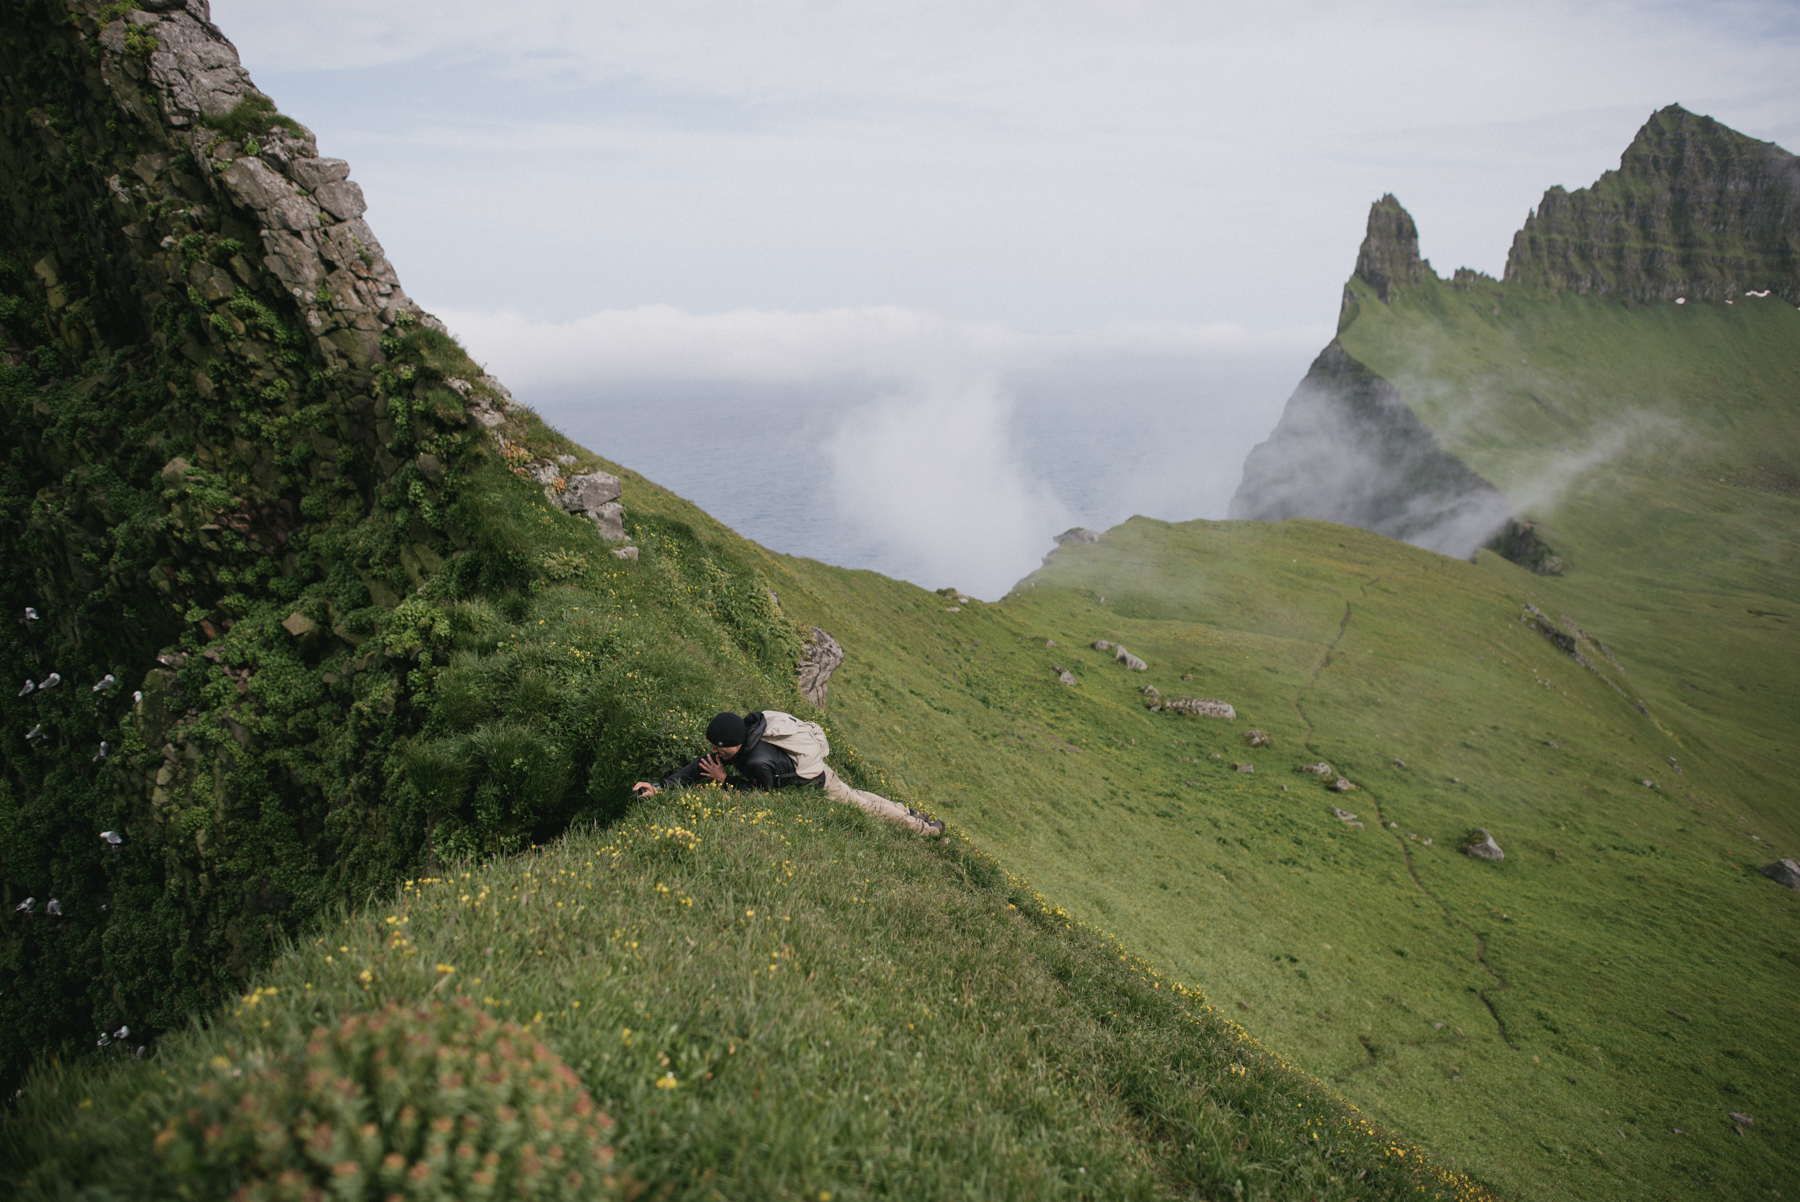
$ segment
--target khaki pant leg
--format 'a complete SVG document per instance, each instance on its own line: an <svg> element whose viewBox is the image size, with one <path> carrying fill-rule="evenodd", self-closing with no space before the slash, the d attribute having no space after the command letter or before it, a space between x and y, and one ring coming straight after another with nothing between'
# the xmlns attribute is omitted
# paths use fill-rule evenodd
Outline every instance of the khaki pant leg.
<svg viewBox="0 0 1800 1202"><path fill-rule="evenodd" d="M904 806L875 794L850 787L827 765L825 769L825 793L830 799L855 805L866 813L903 826L917 833L927 833L927 823Z"/></svg>

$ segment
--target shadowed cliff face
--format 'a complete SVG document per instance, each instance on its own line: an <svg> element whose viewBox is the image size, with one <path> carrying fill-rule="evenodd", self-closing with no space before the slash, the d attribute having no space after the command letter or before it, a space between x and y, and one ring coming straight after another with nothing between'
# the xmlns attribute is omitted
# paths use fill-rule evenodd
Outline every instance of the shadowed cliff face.
<svg viewBox="0 0 1800 1202"><path fill-rule="evenodd" d="M1794 303L1800 303L1800 159L1778 146L1748 137L1673 104L1651 116L1624 154L1618 170L1606 172L1592 187L1572 192L1551 188L1513 241L1504 276L1508 284L1646 301L1697 300L1720 302L1741 298L1746 291L1768 289Z"/></svg>
<svg viewBox="0 0 1800 1202"><path fill-rule="evenodd" d="M1315 518L1363 528L1446 554L1466 557L1508 521L1509 509L1505 496L1455 456L1449 454L1400 397L1394 385L1355 360L1334 340L1318 357L1291 398L1270 438L1252 450L1227 516L1234 519L1267 520Z"/></svg>
<svg viewBox="0 0 1800 1202"><path fill-rule="evenodd" d="M9 0L0 30L0 658L6 667L0 770L0 1081L13 1079L34 1049L93 1042L97 1029L125 1024L143 1033L179 1022L267 957L304 916L405 864L419 824L397 815L382 756L417 723L406 653L382 655L394 608L468 541L452 512L481 432L467 406L505 408L507 399L401 291L342 162L318 157L313 137L257 91L200 0L120 5ZM321 673L320 662L373 639L353 668Z"/></svg>

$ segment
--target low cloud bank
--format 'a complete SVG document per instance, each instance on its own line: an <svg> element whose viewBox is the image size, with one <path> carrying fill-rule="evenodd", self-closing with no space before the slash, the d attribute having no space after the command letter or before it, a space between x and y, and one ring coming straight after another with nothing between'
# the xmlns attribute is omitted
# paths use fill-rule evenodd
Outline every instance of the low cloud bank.
<svg viewBox="0 0 1800 1202"><path fill-rule="evenodd" d="M1073 524L1111 525L1137 511L1172 519L1219 517L1249 445L1272 424L1280 397L1328 329L1253 332L1239 326L1123 322L1079 334L1039 335L897 307L872 307L805 313L753 310L694 316L668 306L644 306L560 323L536 322L515 313L440 313L478 361L575 438L689 496L741 531L778 549L995 599L1037 566L1055 534Z"/></svg>

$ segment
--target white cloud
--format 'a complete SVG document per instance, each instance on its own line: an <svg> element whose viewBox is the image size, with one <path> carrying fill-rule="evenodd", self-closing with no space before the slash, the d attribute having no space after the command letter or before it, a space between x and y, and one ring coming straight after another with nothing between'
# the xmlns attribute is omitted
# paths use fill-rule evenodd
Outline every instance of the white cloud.
<svg viewBox="0 0 1800 1202"><path fill-rule="evenodd" d="M944 315L891 306L796 312L746 309L716 314L690 314L668 305L649 305L627 310L602 311L566 323L533 319L516 312L441 310L438 314L478 360L511 387L523 390L628 380L751 383L814 382L840 376L903 382L911 386L1005 370L1033 370L1123 356L1187 359L1316 349L1332 336L1328 326L1257 332L1232 323L1115 322L1081 334L1035 335L999 326L960 323Z"/></svg>

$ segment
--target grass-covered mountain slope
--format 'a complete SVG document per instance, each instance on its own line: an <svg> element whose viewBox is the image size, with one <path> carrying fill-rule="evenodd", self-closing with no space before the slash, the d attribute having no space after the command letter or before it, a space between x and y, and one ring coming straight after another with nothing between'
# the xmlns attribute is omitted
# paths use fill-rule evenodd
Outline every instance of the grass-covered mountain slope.
<svg viewBox="0 0 1800 1202"><path fill-rule="evenodd" d="M129 1027L136 1047L218 1004L324 910L384 887L431 856L515 850L582 817L617 815L630 779L683 749L720 691L800 707L792 666L803 632L778 612L742 540L698 536L691 508L546 430L406 297L366 223L345 163L319 157L311 135L256 91L201 3L150 6L17 2L0 26L0 424L6 446L0 494L0 655L7 671L0 754L0 1080L15 1082L30 1060ZM625 497L578 514L566 485L610 466ZM643 561L617 559L617 533L636 539ZM582 601L544 608L556 588L580 588Z"/></svg>
<svg viewBox="0 0 1800 1202"><path fill-rule="evenodd" d="M1068 544L1001 605L959 605L865 574L800 563L784 601L826 621L852 654L834 683L828 712L901 786L1081 917L1105 926L1371 1112L1508 1193L1568 1198L1745 1195L1774 1186L1796 1154L1792 1033L1785 1019L1800 951L1800 896L1761 877L1757 867L1800 842L1784 785L1749 769L1722 722L1696 716L1661 657L1719 655L1722 642L1706 627L1640 630L1643 618L1579 609L1572 582L1547 581L1487 553L1477 566L1325 522L1167 524L1135 518L1093 545ZM1232 703L1236 721L1150 712L1144 688ZM1494 864L1457 853L1475 827L1496 837L1507 858ZM1135 673L1087 643L1120 642L1150 665ZM1730 1112L1752 1113L1758 1126L1740 1135ZM1340 772L1358 788L1342 795L1325 787ZM1266 731L1270 746L1249 748L1247 730ZM1325 760L1333 777L1296 771Z"/></svg>
<svg viewBox="0 0 1800 1202"><path fill-rule="evenodd" d="M655 799L620 825L437 878L409 880L389 903L318 928L209 1028L164 1040L156 1060L34 1078L0 1145L9 1197L228 1197L292 1172L294 1198L316 1182L337 1197L481 1197L483 1170L507 1185L522 1173L521 1139L547 1140L487 1098L518 1075L501 1048L544 1046L536 1061L564 1066L606 1119L611 1161L567 1197L774 1198L1470 1198L1487 1196L1376 1129L1310 1078L1257 1046L1227 1017L1006 875L964 842L929 843L811 794L737 806L729 794L702 790ZM449 1024L411 1017L419 1004L450 1009L466 1004L520 1028L503 1036L474 1088L445 1080L458 1067L356 1059L359 1016L389 1012L415 1036ZM246 1098L276 1112L266 1132L243 1119ZM432 1121L455 1133L431 1152ZM566 1165L592 1164L571 1148Z"/></svg>

